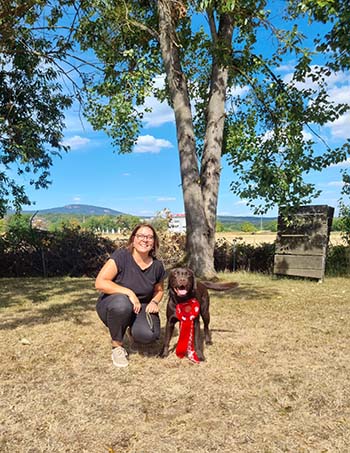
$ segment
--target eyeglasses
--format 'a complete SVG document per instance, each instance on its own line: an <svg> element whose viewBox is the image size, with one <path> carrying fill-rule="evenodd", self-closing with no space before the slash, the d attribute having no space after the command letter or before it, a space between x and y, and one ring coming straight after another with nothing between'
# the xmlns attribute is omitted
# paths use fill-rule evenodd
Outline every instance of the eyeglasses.
<svg viewBox="0 0 350 453"><path fill-rule="evenodd" d="M137 234L135 235L137 239L141 240L145 240L146 242L146 240L150 241L154 240L154 236L152 235Z"/></svg>

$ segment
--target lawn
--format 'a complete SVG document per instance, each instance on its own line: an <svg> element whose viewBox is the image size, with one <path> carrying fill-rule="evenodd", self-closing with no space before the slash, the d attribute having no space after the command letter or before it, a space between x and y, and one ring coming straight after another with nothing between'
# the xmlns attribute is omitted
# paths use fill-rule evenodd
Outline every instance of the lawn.
<svg viewBox="0 0 350 453"><path fill-rule="evenodd" d="M160 344L130 353L130 366L126 369L116 369L111 364L108 334L95 312L96 293L91 278L18 279L0 279L1 363L1 431L0 450L5 453L208 453L274 453L281 452L340 453L350 452L350 279L326 278L323 283L307 280L282 278L244 273L235 273L222 276L239 282L239 288L231 293L211 293L211 326L214 345L205 348L206 362L196 365L185 359L179 360L173 351L167 359L157 358ZM161 317L163 328L165 307L163 302Z"/></svg>

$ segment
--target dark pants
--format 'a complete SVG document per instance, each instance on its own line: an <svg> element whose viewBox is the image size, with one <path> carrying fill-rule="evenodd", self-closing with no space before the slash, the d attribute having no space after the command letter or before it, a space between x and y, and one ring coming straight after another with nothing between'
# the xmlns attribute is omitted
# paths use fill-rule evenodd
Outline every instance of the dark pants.
<svg viewBox="0 0 350 453"><path fill-rule="evenodd" d="M112 340L122 343L127 327L131 326L131 334L135 342L147 344L159 339L160 335L160 319L158 314L150 314L147 316L145 311L147 304L142 304L141 310L137 315L133 311L133 306L130 300L126 295L120 294L111 294L113 295L104 296L98 300L96 307L97 313L104 324L108 327ZM151 324L147 318L150 318Z"/></svg>

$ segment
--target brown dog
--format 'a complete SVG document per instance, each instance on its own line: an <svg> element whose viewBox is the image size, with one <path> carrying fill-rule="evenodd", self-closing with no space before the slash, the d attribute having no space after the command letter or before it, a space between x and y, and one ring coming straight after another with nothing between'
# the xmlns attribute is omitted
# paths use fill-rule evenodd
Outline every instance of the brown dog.
<svg viewBox="0 0 350 453"><path fill-rule="evenodd" d="M166 313L167 320L165 332L164 344L160 356L165 358L169 353L169 345L174 329L175 325L178 320L176 316L176 305L187 301L192 298L197 299L200 305L200 314L204 323L205 344L212 344L211 340L211 336L209 328L210 317L209 308L210 300L207 288L200 282L196 280L193 272L187 268L175 268L170 271L168 279L168 288L169 296ZM200 334L200 321L198 315L194 321L194 348L200 360L204 361L203 346Z"/></svg>

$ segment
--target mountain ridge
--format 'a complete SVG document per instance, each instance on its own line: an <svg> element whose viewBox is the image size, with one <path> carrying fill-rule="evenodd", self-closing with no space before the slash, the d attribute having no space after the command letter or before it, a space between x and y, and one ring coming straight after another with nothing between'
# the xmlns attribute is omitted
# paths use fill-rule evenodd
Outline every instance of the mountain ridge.
<svg viewBox="0 0 350 453"><path fill-rule="evenodd" d="M109 208L91 205L79 204L70 204L61 207L57 207L44 209L40 210L27 210L22 212L25 214L32 214L37 213L38 215L53 214L82 215L100 216L105 215L119 216L120 215L127 215L129 214ZM223 223L238 222L249 222L257 224L263 220L264 222L276 220L276 217L243 216L218 215L217 220ZM141 218L147 218L144 216L137 216Z"/></svg>
<svg viewBox="0 0 350 453"><path fill-rule="evenodd" d="M43 214L60 214L93 215L113 215L117 216L126 214L122 212L108 208L90 205L78 204L70 204L61 207L57 207L44 209L40 210L27 210L22 212L25 214L32 214L36 213L40 215Z"/></svg>

